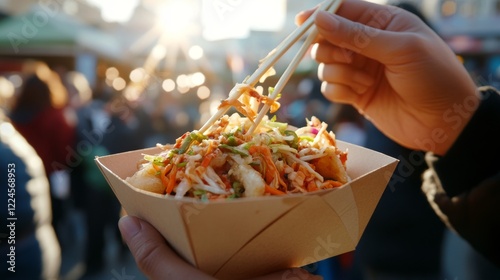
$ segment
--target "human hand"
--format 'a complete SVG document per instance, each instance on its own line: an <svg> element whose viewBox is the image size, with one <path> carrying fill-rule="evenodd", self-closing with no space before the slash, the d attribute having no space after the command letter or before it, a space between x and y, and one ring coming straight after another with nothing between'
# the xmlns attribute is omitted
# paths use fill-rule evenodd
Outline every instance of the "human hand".
<svg viewBox="0 0 500 280"><path fill-rule="evenodd" d="M120 220L118 225L124 239L136 261L139 268L149 279L195 279L200 280L207 279L215 279L194 267L186 262L171 249L161 234L155 228L145 221L135 217L127 216L123 216ZM322 279L321 277L312 275L301 269L297 268L293 268L256 278L253 280L290 279L298 279L307 280Z"/></svg>
<svg viewBox="0 0 500 280"><path fill-rule="evenodd" d="M352 104L378 127L384 133L398 143L411 149L431 151L438 155L444 155L463 129L477 108L479 101L476 86L458 59L444 41L416 16L396 7L379 5L362 1L346 0L335 14L324 12L318 12L315 22L319 32L319 38L312 51L312 57L319 62L318 75L323 82L322 91L326 98L334 102ZM314 11L305 11L297 15L296 21L299 25Z"/></svg>
<svg viewBox="0 0 500 280"><path fill-rule="evenodd" d="M123 238L130 250L140 270L150 279L215 279L198 270L180 258L167 244L164 238L155 228L145 221L135 217L129 216L124 216L119 221L118 225Z"/></svg>

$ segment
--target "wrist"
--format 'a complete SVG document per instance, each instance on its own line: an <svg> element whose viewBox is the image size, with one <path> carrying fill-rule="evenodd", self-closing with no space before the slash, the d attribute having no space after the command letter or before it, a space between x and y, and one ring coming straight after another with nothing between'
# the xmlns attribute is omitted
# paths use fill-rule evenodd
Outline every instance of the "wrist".
<svg viewBox="0 0 500 280"><path fill-rule="evenodd" d="M471 117L460 131L459 135L446 151L432 164L441 181L443 187L449 196L453 196L470 189L481 181L495 174L498 170L498 159L500 156L500 138L498 135L500 119L500 94L492 88L481 88L481 102Z"/></svg>
<svg viewBox="0 0 500 280"><path fill-rule="evenodd" d="M442 156L448 153L448 152L459 138L467 126L472 126L472 127L476 126L469 123L472 120L481 104L485 98L483 91L485 89L471 90L472 94L468 94L461 98L456 102L450 105L449 108L444 111L442 115L442 119L443 125L441 129L435 129L436 140L440 139L438 135L442 136L441 141L436 141L435 149L431 150L435 155Z"/></svg>

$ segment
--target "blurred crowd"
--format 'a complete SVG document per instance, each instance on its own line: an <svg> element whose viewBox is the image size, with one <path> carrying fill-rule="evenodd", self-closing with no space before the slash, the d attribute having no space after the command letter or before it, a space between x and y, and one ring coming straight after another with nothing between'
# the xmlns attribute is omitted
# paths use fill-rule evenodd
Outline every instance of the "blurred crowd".
<svg viewBox="0 0 500 280"><path fill-rule="evenodd" d="M66 256L75 248L75 242L85 241L82 257L83 268L82 274L89 277L102 271L106 266L106 231L112 231L116 240L121 240L116 226L119 218L121 207L94 161L95 156L100 156L142 148L152 130L151 122L141 109L125 102L117 95L104 93L100 95L90 87L87 80L81 73L70 71L63 73L57 72L41 61L27 61L21 71L22 85L16 90L7 79L2 78L2 91L11 90L9 94L2 92L1 108L2 114L2 139L10 153L2 151L2 160L8 163L27 159L15 154L18 144L9 140L13 134L8 131L14 131L25 139L27 148L22 149L32 152L25 163L16 165L17 178L17 209L26 209L26 211L17 210L18 219L26 222L16 228L16 243L19 249L31 241L32 249L17 254L17 274L5 275L7 279L13 275L18 279L39 279L42 274L44 279L60 279ZM24 173L24 166L39 159L43 168L41 174ZM48 188L35 190L28 182L45 180ZM51 230L42 239L37 230L42 223L44 227L50 226ZM37 208L29 206L40 201L42 197L46 198L46 203ZM119 254L126 254L126 248L121 242L117 242L121 246ZM53 235L51 246L43 246L49 238ZM85 233L74 232L77 222L84 222L76 227ZM53 259L47 260L39 256L52 255ZM8 248L2 239L2 252ZM22 192L27 192L26 196L21 198ZM84 217L76 222L75 217ZM35 175L43 178L36 180ZM84 235L83 240L77 237ZM46 270L50 266L50 273Z"/></svg>

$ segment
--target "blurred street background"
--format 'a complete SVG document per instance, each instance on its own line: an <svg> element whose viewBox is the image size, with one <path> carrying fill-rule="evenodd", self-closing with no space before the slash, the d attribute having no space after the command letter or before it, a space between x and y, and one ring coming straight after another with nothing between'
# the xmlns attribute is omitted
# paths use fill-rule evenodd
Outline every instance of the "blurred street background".
<svg viewBox="0 0 500 280"><path fill-rule="evenodd" d="M95 168L86 164L87 158L153 146L157 143L171 143L185 132L198 128L214 113L235 83L241 82L257 68L258 62L295 28L294 17L298 12L318 5L320 0L255 0L249 1L205 0L0 0L0 109L13 120L23 123L32 115L13 110L20 95L28 87L30 75L57 77L61 101L54 108L60 111L66 124L53 132L39 134L37 139L60 135L64 129L69 136L54 149L65 154L58 160L52 160L47 175L51 183L53 225L61 250L61 279L144 279L117 231L117 222L121 212L120 205ZM500 0L424 0L420 1L371 1L394 5L406 2L422 13L430 25L450 45L478 85L500 86ZM293 75L280 100L281 108L277 113L279 120L298 126L305 124L305 117L316 116L330 125L340 139L364 146L369 127L356 113L327 101L320 93L315 62L307 55ZM422 244L432 244L433 250L421 252L415 264L424 267L425 257L433 261L428 274L439 275L437 279L482 279L477 277L468 278L463 275L476 275L477 267L471 267L469 255L474 255L463 241L435 221L426 232L436 238L417 241L413 235L405 235L405 228L397 218L389 219L407 203L401 203L385 210L384 223L375 215L366 232L367 237L382 236L396 248L394 255L388 257L388 263L397 260L399 255L418 254L406 251L399 244L407 242L423 249ZM313 266L313 270L329 279L363 279L364 269L356 254L351 252ZM275 67L278 74L266 80L262 87L273 86L294 55L293 49ZM391 205L391 199L401 201L402 187L387 193L385 205ZM417 186L412 196L428 212ZM353 124L357 131L341 131L343 122ZM392 232L376 231L388 225L400 225ZM360 254L369 250L383 250L360 246ZM410 267L401 273L413 274ZM436 279L404 277L400 279ZM52 106L56 97L51 96Z"/></svg>

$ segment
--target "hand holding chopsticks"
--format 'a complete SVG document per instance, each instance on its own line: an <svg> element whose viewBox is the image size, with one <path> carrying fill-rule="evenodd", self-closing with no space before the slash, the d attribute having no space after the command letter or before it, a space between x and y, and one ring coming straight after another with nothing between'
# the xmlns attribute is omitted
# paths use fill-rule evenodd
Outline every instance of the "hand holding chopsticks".
<svg viewBox="0 0 500 280"><path fill-rule="evenodd" d="M322 3L316 10L302 25L297 28L288 36L262 60L258 68L244 83L250 86L254 87L258 82L267 72L295 43L301 39L308 30L312 30L306 38L298 52L295 56L292 61L278 81L269 99L274 100L282 90L298 66L303 57L317 35L316 29L313 25L316 14L321 10L326 11L335 12L343 1L341 0L330 0ZM203 133L207 130L230 109L226 106L221 108L200 128L199 132ZM259 124L264 116L268 113L270 107L269 103L265 103L253 123L247 134L251 134ZM242 94L236 85L231 91L227 100L230 102L238 99Z"/></svg>

